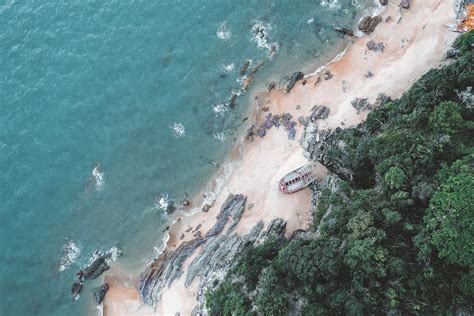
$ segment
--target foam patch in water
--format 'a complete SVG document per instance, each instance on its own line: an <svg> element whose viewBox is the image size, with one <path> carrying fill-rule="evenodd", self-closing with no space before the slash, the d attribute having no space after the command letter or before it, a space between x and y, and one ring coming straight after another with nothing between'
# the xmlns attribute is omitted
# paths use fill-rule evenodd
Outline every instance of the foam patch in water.
<svg viewBox="0 0 474 316"><path fill-rule="evenodd" d="M227 25L225 20L218 28L217 32L216 33L218 37L219 38L223 40L228 40L231 36L231 32L228 30Z"/></svg>
<svg viewBox="0 0 474 316"><path fill-rule="evenodd" d="M185 134L185 126L180 122L176 122L169 128L172 130L173 134L176 138L180 138L184 136Z"/></svg>
<svg viewBox="0 0 474 316"><path fill-rule="evenodd" d="M62 254L60 260L59 269L58 267L59 273L63 271L76 261L79 256L81 252L80 248L73 240L69 240L67 239L65 244L63 245L62 250Z"/></svg>

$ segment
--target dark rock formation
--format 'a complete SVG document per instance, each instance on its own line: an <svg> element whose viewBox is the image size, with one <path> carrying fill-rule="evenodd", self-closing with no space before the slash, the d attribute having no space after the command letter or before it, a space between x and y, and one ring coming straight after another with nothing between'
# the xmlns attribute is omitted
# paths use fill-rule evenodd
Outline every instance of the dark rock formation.
<svg viewBox="0 0 474 316"><path fill-rule="evenodd" d="M97 305L100 305L105 297L106 294L109 289L109 285L106 283L104 283L94 294L94 298L95 300Z"/></svg>
<svg viewBox="0 0 474 316"><path fill-rule="evenodd" d="M296 82L303 79L304 78L304 74L301 72L294 72L293 74L284 77L281 82L281 86L285 89L285 93L289 93L294 86Z"/></svg>
<svg viewBox="0 0 474 316"><path fill-rule="evenodd" d="M385 47L383 43L384 42L375 42L374 40L370 40L367 44L367 48L372 51L379 52L379 51L382 52L384 51Z"/></svg>
<svg viewBox="0 0 474 316"><path fill-rule="evenodd" d="M312 107L310 111L310 120L314 122L315 121L319 119L326 119L329 115L330 111L329 107L316 105Z"/></svg>
<svg viewBox="0 0 474 316"><path fill-rule="evenodd" d="M459 49L455 48L451 48L446 52L444 57L448 59L455 59L459 57Z"/></svg>
<svg viewBox="0 0 474 316"><path fill-rule="evenodd" d="M343 154L336 156L331 151L332 148L337 148L339 152L344 153L346 144L337 140L335 133L339 132L339 128L333 131L331 130L318 130L317 123L310 123L306 128L300 143L305 151L305 157L314 161L318 161L328 168L332 172L336 174L343 179L351 182L353 177L352 170L347 166L350 166L350 159L347 155Z"/></svg>
<svg viewBox="0 0 474 316"><path fill-rule="evenodd" d="M266 85L268 93L269 92L274 89L276 88L276 83L273 81L268 82Z"/></svg>
<svg viewBox="0 0 474 316"><path fill-rule="evenodd" d="M227 104L228 104L229 107L233 109L236 107L237 103L237 99L238 95L236 93L232 93Z"/></svg>
<svg viewBox="0 0 474 316"><path fill-rule="evenodd" d="M379 0L379 2L380 4L385 6L386 5L388 4L388 0Z"/></svg>
<svg viewBox="0 0 474 316"><path fill-rule="evenodd" d="M250 64L250 61L246 61L242 66L240 69L240 72L239 73L241 77L244 75Z"/></svg>
<svg viewBox="0 0 474 316"><path fill-rule="evenodd" d="M409 9L409 8L411 4L411 0L401 0L400 3L400 7L404 8L405 9Z"/></svg>
<svg viewBox="0 0 474 316"><path fill-rule="evenodd" d="M364 16L359 23L358 28L365 33L368 34L372 33L375 29L378 24L382 22L382 18L379 16L373 16L375 17L369 16Z"/></svg>
<svg viewBox="0 0 474 316"><path fill-rule="evenodd" d="M269 238L283 236L285 232L286 221L276 218L270 223L267 229L263 230L263 221L256 224L248 234L240 236L234 234L233 230L238 223L245 209L246 198L241 195L230 195L224 203L217 217L217 221L204 237L184 242L174 251L163 253L155 262L151 264L141 276L139 287L142 300L148 304L152 304L160 300L162 288L169 286L184 273L182 269L182 263L194 253L197 248L202 246L202 250L192 261L187 270L185 278L185 286L189 287L198 276L199 282L197 297L198 304L193 311L193 315L199 315L203 312L205 301L205 293L225 277L228 272L238 262L237 257L248 247L262 243ZM227 223L229 223L227 231L223 234Z"/></svg>
<svg viewBox="0 0 474 316"><path fill-rule="evenodd" d="M77 300L79 297L81 290L82 292L83 286L83 282L81 281L77 281L72 285L71 289L71 293L73 298L73 300Z"/></svg>
<svg viewBox="0 0 474 316"><path fill-rule="evenodd" d="M251 72L255 74L264 64L264 61L261 61L257 63L251 70Z"/></svg>
<svg viewBox="0 0 474 316"><path fill-rule="evenodd" d="M354 32L351 28L345 27L337 27L337 25L334 29L339 32L349 36L354 36Z"/></svg>
<svg viewBox="0 0 474 316"><path fill-rule="evenodd" d="M329 80L333 78L333 74L328 70L326 70L328 69L324 70L323 75L324 73L324 80Z"/></svg>

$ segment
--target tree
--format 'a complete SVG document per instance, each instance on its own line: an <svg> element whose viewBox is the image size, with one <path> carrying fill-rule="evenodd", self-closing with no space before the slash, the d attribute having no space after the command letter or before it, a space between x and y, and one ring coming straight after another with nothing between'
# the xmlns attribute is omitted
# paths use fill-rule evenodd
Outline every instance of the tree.
<svg viewBox="0 0 474 316"><path fill-rule="evenodd" d="M425 221L428 229L432 231L431 242L438 249L440 257L446 257L450 262L465 266L474 266L474 173L471 160L459 160L454 163L448 171L442 171L441 173L448 177L444 179L439 191L435 193L431 201L425 217Z"/></svg>
<svg viewBox="0 0 474 316"><path fill-rule="evenodd" d="M386 173L384 179L387 186L391 189L399 189L403 187L405 182L405 178L406 178L404 171L400 168L396 167L391 167Z"/></svg>
<svg viewBox="0 0 474 316"><path fill-rule="evenodd" d="M441 133L452 134L457 131L462 127L463 123L460 106L456 103L451 101L441 102L441 103L435 107L429 118L429 126L433 131Z"/></svg>

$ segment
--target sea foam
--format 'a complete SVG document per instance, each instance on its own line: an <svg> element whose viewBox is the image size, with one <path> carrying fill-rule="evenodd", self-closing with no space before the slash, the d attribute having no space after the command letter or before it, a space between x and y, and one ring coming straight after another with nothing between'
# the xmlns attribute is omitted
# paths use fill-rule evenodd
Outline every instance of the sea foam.
<svg viewBox="0 0 474 316"><path fill-rule="evenodd" d="M59 272L62 272L72 264L76 262L77 259L81 253L81 249L80 248L73 240L67 239L66 238L66 243L63 245L62 250L62 254L60 260L59 269L58 267Z"/></svg>
<svg viewBox="0 0 474 316"><path fill-rule="evenodd" d="M185 126L180 122L176 122L169 128L171 129L173 134L176 138L180 138L184 136L185 134Z"/></svg>
<svg viewBox="0 0 474 316"><path fill-rule="evenodd" d="M266 24L261 21L257 21L251 28L252 40L256 42L258 47L267 49L269 52L269 56L271 57L277 54L279 49L279 43L271 40L268 34L272 29L270 24Z"/></svg>
<svg viewBox="0 0 474 316"><path fill-rule="evenodd" d="M218 28L217 32L216 33L218 38L222 39L223 40L228 40L231 36L231 32L228 30L226 21L224 21Z"/></svg>

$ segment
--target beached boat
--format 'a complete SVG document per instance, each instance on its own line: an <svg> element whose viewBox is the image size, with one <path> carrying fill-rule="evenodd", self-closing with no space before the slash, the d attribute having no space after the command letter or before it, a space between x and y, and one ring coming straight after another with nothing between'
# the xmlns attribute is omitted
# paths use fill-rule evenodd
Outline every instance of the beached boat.
<svg viewBox="0 0 474 316"><path fill-rule="evenodd" d="M293 193L298 191L306 187L310 184L316 179L315 168L315 163L313 162L305 165L291 172L286 175L280 180L279 185L280 190L284 193Z"/></svg>

